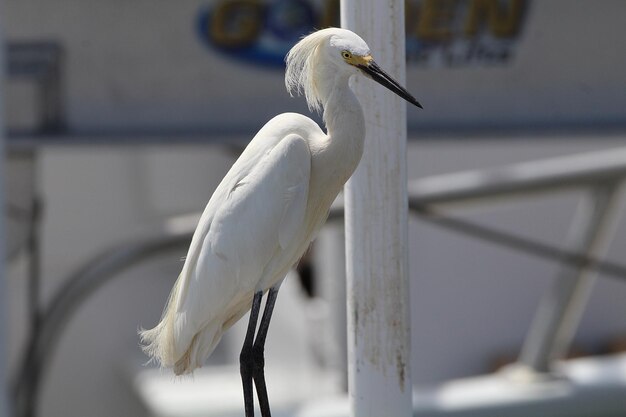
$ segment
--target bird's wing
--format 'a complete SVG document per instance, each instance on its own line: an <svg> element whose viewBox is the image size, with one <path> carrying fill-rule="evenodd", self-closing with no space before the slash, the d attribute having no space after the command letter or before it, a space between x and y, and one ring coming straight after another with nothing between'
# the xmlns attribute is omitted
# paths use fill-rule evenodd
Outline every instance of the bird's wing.
<svg viewBox="0 0 626 417"><path fill-rule="evenodd" d="M266 153L248 173L234 184L216 212L206 238L203 250L207 249L208 242L213 253L234 259L240 264L255 263L262 267L267 263L278 245L285 249L300 229L304 220L307 203L311 158L308 144L299 135L291 134L286 137Z"/></svg>
<svg viewBox="0 0 626 417"><path fill-rule="evenodd" d="M311 154L307 143L300 135L288 134L272 147L268 147L261 155L255 155L254 162L238 160L211 199L198 228L180 277L174 307L185 322L174 325L180 332L176 342L186 343L210 321L226 313L237 297L247 295L255 291L266 265L279 250L289 245L302 226L306 211L311 164ZM245 152L240 159L246 157Z"/></svg>
<svg viewBox="0 0 626 417"><path fill-rule="evenodd" d="M285 173L289 178L284 178L286 188L284 192L284 201L283 210L278 228L278 241L282 249L287 249L288 245L294 244L294 239L303 226L307 207L311 164L311 156L309 148L307 144L302 138L296 137L291 137L285 145L284 150L286 155L285 160L290 160L289 167L284 167ZM297 165L298 160L302 162L302 165Z"/></svg>
<svg viewBox="0 0 626 417"><path fill-rule="evenodd" d="M273 149L293 132L298 132L299 136L325 135L317 124L310 119L302 115L294 113L284 113L275 117L266 123L254 137L215 190L202 215L195 232L186 257L186 261L181 272L181 276L189 276L189 268L196 264L205 240L216 214L222 207L223 203L236 185L245 177L255 170L266 156ZM302 155L303 160L307 158L306 166L310 168L310 152L306 155Z"/></svg>

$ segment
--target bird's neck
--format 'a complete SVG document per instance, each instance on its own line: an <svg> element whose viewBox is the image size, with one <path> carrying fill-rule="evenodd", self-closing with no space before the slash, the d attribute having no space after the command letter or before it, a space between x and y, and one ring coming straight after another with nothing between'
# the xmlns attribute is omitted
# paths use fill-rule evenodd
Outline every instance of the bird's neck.
<svg viewBox="0 0 626 417"><path fill-rule="evenodd" d="M311 179L309 191L311 196L315 196L311 201L313 206L311 210L321 213L327 213L330 206L344 185L356 168L362 156L365 132L363 112L357 98L348 86L348 77L342 80L332 79L331 77L325 78L325 83L318 83L324 85L329 89L320 92L324 111L324 119L328 135L322 135L321 140L311 142L312 160L311 171L316 173ZM319 223L312 226L319 227ZM328 83L329 79L335 81Z"/></svg>
<svg viewBox="0 0 626 417"><path fill-rule="evenodd" d="M322 92L324 111L324 118L329 139L326 151L340 158L338 165L343 168L340 176L345 176L345 181L350 176L358 164L362 156L365 132L365 127L363 111L355 95L349 87L349 77L341 77L328 84L327 91Z"/></svg>

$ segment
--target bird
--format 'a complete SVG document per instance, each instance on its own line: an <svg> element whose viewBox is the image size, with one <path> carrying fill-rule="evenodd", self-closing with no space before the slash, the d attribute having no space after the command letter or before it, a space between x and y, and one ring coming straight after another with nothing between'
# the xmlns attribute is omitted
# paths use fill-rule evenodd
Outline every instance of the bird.
<svg viewBox="0 0 626 417"><path fill-rule="evenodd" d="M326 132L311 118L295 113L285 113L275 116L259 130L227 173L210 198L194 233L181 272L172 289L160 321L154 328L140 331L142 349L164 368L172 368L176 375L188 374L202 365L216 347L224 332L250 310L249 322L239 359L246 417L254 416L253 381L256 388L261 416L271 416L264 375L264 346L273 309L281 283L291 268L298 262L328 217L330 206L356 168L363 154L365 131L365 116L357 98L349 86L350 77L363 75L379 83L417 107L423 107L410 93L377 65L366 42L351 30L326 27L300 39L286 55L285 85L289 95L304 95L310 111L322 113ZM267 292L265 308L258 324L262 298Z"/></svg>

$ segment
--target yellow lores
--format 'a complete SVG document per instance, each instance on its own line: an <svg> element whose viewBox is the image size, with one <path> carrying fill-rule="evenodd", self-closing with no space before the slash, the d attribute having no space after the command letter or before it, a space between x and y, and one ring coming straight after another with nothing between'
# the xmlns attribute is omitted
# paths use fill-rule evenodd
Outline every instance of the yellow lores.
<svg viewBox="0 0 626 417"><path fill-rule="evenodd" d="M347 63L356 67L363 66L368 66L373 60L372 55L361 56L352 54L350 51L344 50L342 52L342 56Z"/></svg>

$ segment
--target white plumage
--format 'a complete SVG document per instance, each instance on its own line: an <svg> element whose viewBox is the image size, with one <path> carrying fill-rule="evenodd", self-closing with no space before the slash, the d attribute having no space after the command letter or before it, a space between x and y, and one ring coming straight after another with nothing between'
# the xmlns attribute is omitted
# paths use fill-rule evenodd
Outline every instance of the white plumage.
<svg viewBox="0 0 626 417"><path fill-rule="evenodd" d="M304 38L288 54L285 82L289 92L304 93L310 108L317 110L323 108L327 134L311 119L295 113L280 114L271 120L258 132L221 182L208 203L196 229L181 273L171 293L160 323L153 329L140 332L147 353L165 367L172 367L176 374L188 373L201 366L214 349L224 332L250 309L254 294L278 285L292 266L298 261L324 222L331 204L356 167L362 155L365 130L362 110L348 83L350 76L363 72L415 104L420 104L376 66L370 56L367 44L355 34L347 30L332 28L316 32Z"/></svg>

